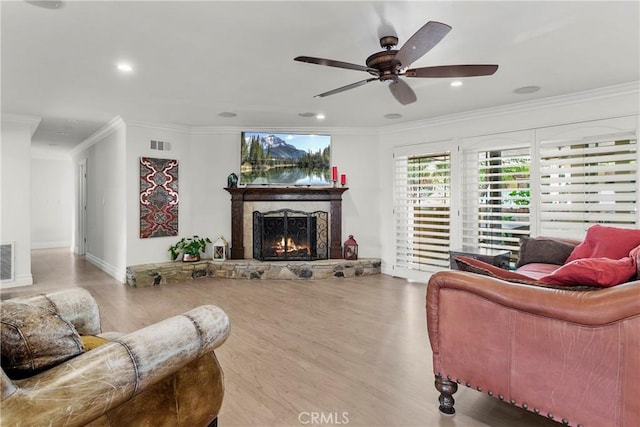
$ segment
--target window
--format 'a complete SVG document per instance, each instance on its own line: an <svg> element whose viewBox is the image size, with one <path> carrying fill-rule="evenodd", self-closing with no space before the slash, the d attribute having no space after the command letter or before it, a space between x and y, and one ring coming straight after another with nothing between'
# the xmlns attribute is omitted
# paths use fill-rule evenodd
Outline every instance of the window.
<svg viewBox="0 0 640 427"><path fill-rule="evenodd" d="M394 203L396 243L396 274L410 279L414 271L434 272L448 268L448 251L474 247L511 251L513 264L518 256L520 238L524 236L554 236L581 240L590 226L597 223L617 227L638 228L640 217L637 207L640 191L638 180L637 116L615 118L465 138L418 146L398 147L395 152L395 174Z"/></svg>
<svg viewBox="0 0 640 427"><path fill-rule="evenodd" d="M394 211L396 235L396 268L432 272L447 268L449 260L450 220L450 152L413 156L395 156L395 200Z"/></svg>
<svg viewBox="0 0 640 427"><path fill-rule="evenodd" d="M518 254L520 237L530 235L530 206L531 202L530 179L531 156L529 147L499 149L467 150L464 154L464 175L462 232L463 246L508 250L512 251L512 259L515 260Z"/></svg>
<svg viewBox="0 0 640 427"><path fill-rule="evenodd" d="M636 140L633 134L623 133L614 135L541 142L540 169L540 220L541 234L548 235L572 236L579 239L584 236L584 230L595 223L619 227L635 228L637 219L637 165Z"/></svg>

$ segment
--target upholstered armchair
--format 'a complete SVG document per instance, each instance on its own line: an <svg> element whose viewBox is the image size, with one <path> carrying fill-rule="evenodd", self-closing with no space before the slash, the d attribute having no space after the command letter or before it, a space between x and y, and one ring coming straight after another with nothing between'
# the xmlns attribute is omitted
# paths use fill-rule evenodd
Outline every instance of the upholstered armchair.
<svg viewBox="0 0 640 427"><path fill-rule="evenodd" d="M440 392L440 411L450 415L455 412L453 395L462 385L567 425L637 427L640 423L640 279L613 287L589 291L553 288L514 283L492 277L462 271L443 271L432 275L427 292L427 322L429 338L433 354L433 366L436 387Z"/></svg>
<svg viewBox="0 0 640 427"><path fill-rule="evenodd" d="M181 315L172 317L129 334L101 334L98 306L89 292L78 288L36 296L2 301L2 353L0 425L13 426L47 425L60 426L131 426L135 425L162 426L204 426L216 424L224 392L223 375L213 350L222 344L230 334L229 318L219 307L201 306ZM45 325L51 332L63 322L71 326L66 332L48 338L39 336L38 325ZM108 342L89 350L82 347L85 336L106 337ZM46 347L52 342L60 349L72 352L61 362L53 361L54 367L45 366L53 360L62 357ZM20 318L30 307L37 311L36 318ZM28 354L4 354L25 347ZM84 338L79 341L76 333Z"/></svg>

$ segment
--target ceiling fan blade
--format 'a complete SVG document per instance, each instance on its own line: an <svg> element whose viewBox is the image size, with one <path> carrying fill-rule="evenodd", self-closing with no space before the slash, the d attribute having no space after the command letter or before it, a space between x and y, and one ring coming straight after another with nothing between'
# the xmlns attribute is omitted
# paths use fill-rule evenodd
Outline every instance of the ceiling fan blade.
<svg viewBox="0 0 640 427"><path fill-rule="evenodd" d="M304 56L299 56L293 59L296 61L303 62L314 64L334 67L354 70L363 71L376 74L377 75L379 74L378 70L368 67L356 64L333 60L327 59Z"/></svg>
<svg viewBox="0 0 640 427"><path fill-rule="evenodd" d="M451 29L450 25L434 21L429 21L406 41L394 58L401 63L401 68L405 68L421 57L429 51L445 37Z"/></svg>
<svg viewBox="0 0 640 427"><path fill-rule="evenodd" d="M354 83L341 87L332 90L318 95L313 96L315 97L315 98L328 96L349 90L363 85L369 82L376 80L378 80L378 78L371 78L364 80Z"/></svg>
<svg viewBox="0 0 640 427"><path fill-rule="evenodd" d="M400 79L396 79L394 83L389 83L389 88L392 94L402 105L406 105L415 102L417 98L415 93L407 83Z"/></svg>
<svg viewBox="0 0 640 427"><path fill-rule="evenodd" d="M458 77L462 77L485 76L494 74L498 70L498 65L484 65L476 64L474 65L459 65L437 66L419 68L406 70L406 71L403 75L410 77L430 77L435 78Z"/></svg>

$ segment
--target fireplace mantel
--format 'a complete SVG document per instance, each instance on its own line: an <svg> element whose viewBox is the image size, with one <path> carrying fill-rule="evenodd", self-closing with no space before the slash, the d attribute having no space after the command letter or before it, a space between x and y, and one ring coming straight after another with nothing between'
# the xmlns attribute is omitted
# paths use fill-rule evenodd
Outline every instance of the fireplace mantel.
<svg viewBox="0 0 640 427"><path fill-rule="evenodd" d="M284 201L325 202L330 202L330 214L329 258L334 259L342 258L342 194L349 188L345 187L280 187L263 186L259 187L243 187L225 188L231 195L231 216L232 220L231 259L245 259L243 222L244 216L244 202L267 201L280 202Z"/></svg>

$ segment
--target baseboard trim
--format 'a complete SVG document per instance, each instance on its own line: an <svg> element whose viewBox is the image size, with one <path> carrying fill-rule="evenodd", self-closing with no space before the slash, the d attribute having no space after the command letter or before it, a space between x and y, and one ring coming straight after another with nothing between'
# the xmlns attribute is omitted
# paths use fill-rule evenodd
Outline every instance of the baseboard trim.
<svg viewBox="0 0 640 427"><path fill-rule="evenodd" d="M71 248L71 243L68 241L53 241L51 242L33 242L31 246L32 249L44 249L65 248Z"/></svg>
<svg viewBox="0 0 640 427"><path fill-rule="evenodd" d="M12 281L2 281L0 284L0 289L6 289L10 288L26 286L33 285L33 276L31 274L17 277Z"/></svg>
<svg viewBox="0 0 640 427"><path fill-rule="evenodd" d="M87 252L85 255L86 260L117 280L124 284L126 281L126 271L124 270L120 271L116 268L97 257Z"/></svg>

